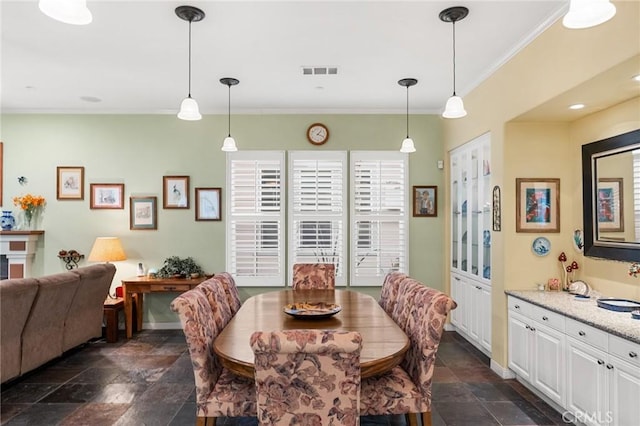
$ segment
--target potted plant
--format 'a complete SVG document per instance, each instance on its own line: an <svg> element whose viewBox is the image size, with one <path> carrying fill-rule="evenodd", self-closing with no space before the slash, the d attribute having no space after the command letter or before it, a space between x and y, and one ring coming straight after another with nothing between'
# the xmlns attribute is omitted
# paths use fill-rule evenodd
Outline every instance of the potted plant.
<svg viewBox="0 0 640 426"><path fill-rule="evenodd" d="M165 260L162 268L157 272L156 276L160 278L181 277L183 278L188 277L196 277L204 275L203 269L195 262L193 258L189 257L183 259L177 256L171 256Z"/></svg>

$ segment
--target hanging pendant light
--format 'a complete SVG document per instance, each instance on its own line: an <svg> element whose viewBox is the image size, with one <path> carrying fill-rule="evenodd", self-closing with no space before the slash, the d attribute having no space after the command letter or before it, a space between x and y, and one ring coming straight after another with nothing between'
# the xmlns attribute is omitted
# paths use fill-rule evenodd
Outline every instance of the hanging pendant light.
<svg viewBox="0 0 640 426"><path fill-rule="evenodd" d="M182 19L189 22L189 42L188 89L188 96L182 101L180 109L177 115L179 119L193 121L202 119L196 100L191 97L191 23L200 21L205 18L205 13L201 10L192 6L180 6L175 9L176 16Z"/></svg>
<svg viewBox="0 0 640 426"><path fill-rule="evenodd" d="M92 22L92 15L86 4L86 0L39 0L39 8L43 13L51 18L64 23L75 25L86 25Z"/></svg>
<svg viewBox="0 0 640 426"><path fill-rule="evenodd" d="M223 78L219 80L222 84L227 85L229 89L228 92L228 136L224 139L223 144L221 150L227 152L234 152L238 150L235 141L231 135L230 128L231 106L230 108L231 103L230 90L232 86L239 84L239 80L232 78Z"/></svg>
<svg viewBox="0 0 640 426"><path fill-rule="evenodd" d="M453 95L448 100L446 104L445 109L442 115L445 118L459 118L467 115L462 98L456 95L456 74L455 49L456 45L455 40L455 23L460 20L464 19L468 14L468 9L465 7L457 6L455 7L448 8L439 13L439 18L444 22L451 22L453 26Z"/></svg>
<svg viewBox="0 0 640 426"><path fill-rule="evenodd" d="M401 147L400 152L405 153L412 153L416 151L413 140L409 136L409 87L413 86L417 84L418 80L413 78L406 78L398 81L399 85L407 88L406 114L406 137L403 141Z"/></svg>
<svg viewBox="0 0 640 426"><path fill-rule="evenodd" d="M616 7L608 0L571 0L568 13L563 18L563 25L568 28L573 29L581 29L596 26L609 20L616 14Z"/></svg>

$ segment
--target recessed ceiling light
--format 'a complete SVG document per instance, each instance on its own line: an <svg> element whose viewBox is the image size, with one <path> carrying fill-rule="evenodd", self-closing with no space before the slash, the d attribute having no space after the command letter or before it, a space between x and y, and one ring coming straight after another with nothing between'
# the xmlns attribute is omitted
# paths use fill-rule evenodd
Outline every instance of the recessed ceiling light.
<svg viewBox="0 0 640 426"><path fill-rule="evenodd" d="M640 74L639 74L637 75L636 75L633 77L631 78L634 80L640 82Z"/></svg>
<svg viewBox="0 0 640 426"><path fill-rule="evenodd" d="M569 109L576 110L582 109L586 106L584 104L578 103L579 104L574 104L569 106Z"/></svg>

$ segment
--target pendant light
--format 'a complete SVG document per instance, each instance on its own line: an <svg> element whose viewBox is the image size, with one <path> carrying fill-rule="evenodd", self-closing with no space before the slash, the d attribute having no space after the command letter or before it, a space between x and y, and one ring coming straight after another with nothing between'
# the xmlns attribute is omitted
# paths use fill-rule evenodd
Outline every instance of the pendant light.
<svg viewBox="0 0 640 426"><path fill-rule="evenodd" d="M467 7L457 6L455 7L448 8L439 13L439 18L444 22L451 22L453 26L453 95L448 100L446 104L445 109L442 115L445 118L459 118L467 115L462 98L456 95L456 73L455 50L456 45L455 40L455 23L460 20L464 19L468 13Z"/></svg>
<svg viewBox="0 0 640 426"><path fill-rule="evenodd" d="M413 78L406 78L398 81L399 85L407 88L406 114L406 137L403 141L401 147L400 152L405 153L412 153L416 151L413 140L409 136L409 87L413 86L417 84L418 80Z"/></svg>
<svg viewBox="0 0 640 426"><path fill-rule="evenodd" d="M177 115L179 119L193 121L202 119L196 100L191 97L191 23L200 21L205 18L205 13L201 10L192 6L180 6L175 9L176 15L181 19L189 22L189 42L188 89L188 96L184 98L181 104L180 110Z"/></svg>
<svg viewBox="0 0 640 426"><path fill-rule="evenodd" d="M92 22L92 15L86 4L86 0L39 0L39 8L43 13L51 18L64 23L75 25L86 25Z"/></svg>
<svg viewBox="0 0 640 426"><path fill-rule="evenodd" d="M609 20L616 14L616 7L608 0L571 0L568 13L563 18L563 25L568 28L573 29L581 29L596 26Z"/></svg>
<svg viewBox="0 0 640 426"><path fill-rule="evenodd" d="M231 136L230 129L231 105L231 101L230 92L231 86L239 84L239 80L232 78L223 78L219 80L223 84L228 86L228 136L224 140L221 150L228 152L234 152L238 150L235 141Z"/></svg>

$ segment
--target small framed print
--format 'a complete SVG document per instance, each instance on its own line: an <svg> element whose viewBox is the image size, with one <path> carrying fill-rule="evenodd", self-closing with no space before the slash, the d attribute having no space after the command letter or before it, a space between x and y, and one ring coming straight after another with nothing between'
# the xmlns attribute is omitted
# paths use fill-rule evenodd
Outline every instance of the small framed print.
<svg viewBox="0 0 640 426"><path fill-rule="evenodd" d="M624 232L624 217L623 213L624 209L623 198L623 178L599 178L597 190L597 208L598 232Z"/></svg>
<svg viewBox="0 0 640 426"><path fill-rule="evenodd" d="M163 176L163 208L168 209L189 209L189 176Z"/></svg>
<svg viewBox="0 0 640 426"><path fill-rule="evenodd" d="M98 183L96 184L90 184L90 209L124 209L124 201L123 197L124 193L124 184L106 184Z"/></svg>
<svg viewBox="0 0 640 426"><path fill-rule="evenodd" d="M57 200L84 200L84 167L78 166L79 167L57 166Z"/></svg>
<svg viewBox="0 0 640 426"><path fill-rule="evenodd" d="M157 230L157 197L154 196L144 197L135 196L137 197L130 197L130 230Z"/></svg>
<svg viewBox="0 0 640 426"><path fill-rule="evenodd" d="M556 178L528 179L530 178L516 178L516 232L549 233L560 232L560 179Z"/></svg>
<svg viewBox="0 0 640 426"><path fill-rule="evenodd" d="M413 217L437 217L437 186L413 186Z"/></svg>
<svg viewBox="0 0 640 426"><path fill-rule="evenodd" d="M221 188L195 188L195 200L196 204L195 221L221 221Z"/></svg>

